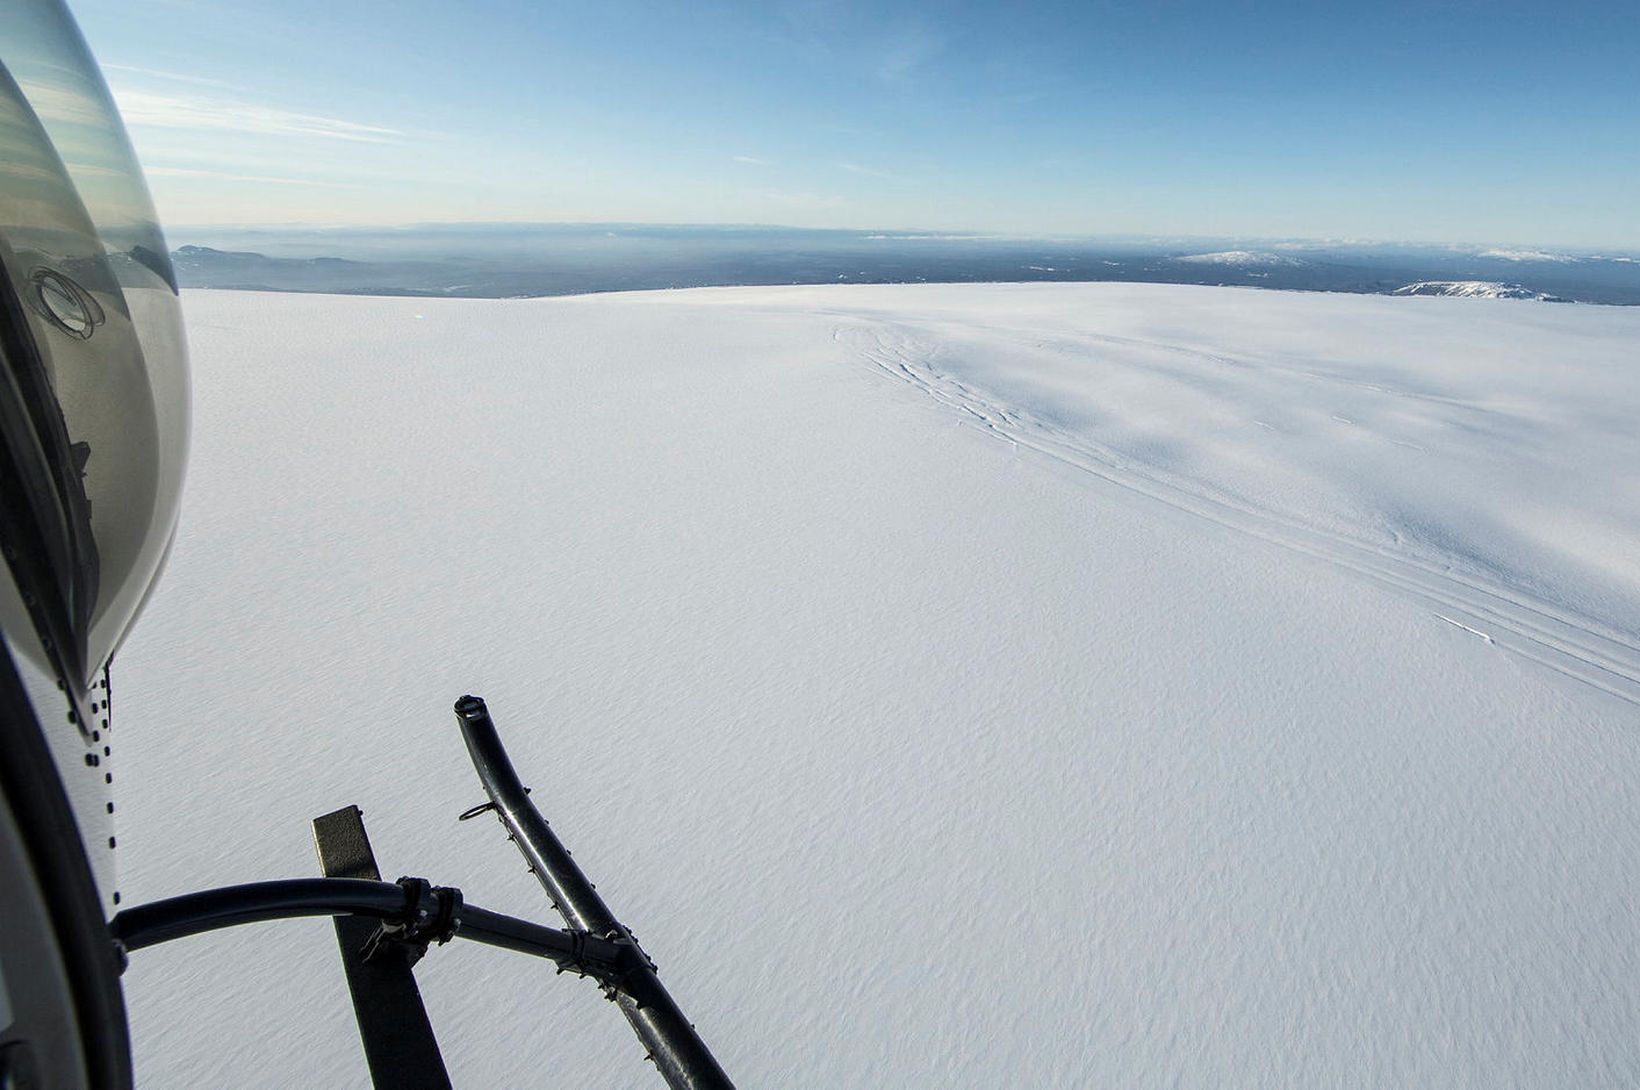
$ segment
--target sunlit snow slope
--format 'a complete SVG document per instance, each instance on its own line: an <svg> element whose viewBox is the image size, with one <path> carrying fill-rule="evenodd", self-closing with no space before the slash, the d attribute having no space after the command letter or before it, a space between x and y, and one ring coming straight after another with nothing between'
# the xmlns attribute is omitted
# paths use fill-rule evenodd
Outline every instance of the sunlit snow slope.
<svg viewBox="0 0 1640 1090"><path fill-rule="evenodd" d="M1640 1069L1640 311L1488 300L1330 296L1185 286L1035 285L727 289L521 301L378 299L195 292L186 298L196 364L196 438L182 529L164 582L116 665L122 875L126 904L213 884L315 872L308 819L349 802L361 805L384 872L426 874L488 907L557 922L495 823L454 821L481 796L448 709L464 691L485 695L537 802L659 964L676 996L742 1086L1631 1086ZM126 977L143 1084L168 1087L367 1085L330 927L302 920L141 950ZM588 985L513 955L458 944L433 950L417 971L458 1086L658 1086L621 1017Z"/></svg>

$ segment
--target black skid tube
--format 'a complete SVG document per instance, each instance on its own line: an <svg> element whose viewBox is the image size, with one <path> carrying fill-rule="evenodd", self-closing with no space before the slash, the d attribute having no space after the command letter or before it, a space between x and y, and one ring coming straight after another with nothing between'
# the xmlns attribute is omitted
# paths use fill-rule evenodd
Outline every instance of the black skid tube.
<svg viewBox="0 0 1640 1090"><path fill-rule="evenodd" d="M620 988L608 987L609 998L614 999L672 1090L731 1090L734 1086L660 981L652 964L637 946L629 930L619 923L528 797L528 793L506 753L483 699L467 695L455 704L456 715L472 761L490 799L489 805L469 811L493 808L568 926L626 947L638 956Z"/></svg>
<svg viewBox="0 0 1640 1090"><path fill-rule="evenodd" d="M127 952L217 929L277 919L319 916L356 915L387 919L402 915L408 903L406 891L394 883L349 879L306 878L253 883L200 891L128 908L116 914L110 922L111 933Z"/></svg>
<svg viewBox="0 0 1640 1090"><path fill-rule="evenodd" d="M197 892L128 908L116 914L110 922L111 936L127 952L177 939L233 926L279 919L352 915L402 922L412 909L412 896L402 884L345 878L302 878L245 884ZM591 935L546 927L467 904L461 907L453 933L454 937L546 958L567 970L582 972L612 986L621 986L636 964L631 948Z"/></svg>

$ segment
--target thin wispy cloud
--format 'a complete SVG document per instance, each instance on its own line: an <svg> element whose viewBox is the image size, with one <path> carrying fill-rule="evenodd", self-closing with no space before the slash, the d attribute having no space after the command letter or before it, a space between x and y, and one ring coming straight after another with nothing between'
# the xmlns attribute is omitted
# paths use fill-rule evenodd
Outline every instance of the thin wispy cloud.
<svg viewBox="0 0 1640 1090"><path fill-rule="evenodd" d="M146 168L144 172L148 177L165 177L206 180L335 188L360 188L354 184L276 176L243 174L210 170L161 166Z"/></svg>
<svg viewBox="0 0 1640 1090"><path fill-rule="evenodd" d="M236 86L225 81L170 71L113 63L105 63L100 66L106 72L117 72L146 77L177 83L222 88L232 88Z"/></svg>
<svg viewBox="0 0 1640 1090"><path fill-rule="evenodd" d="M149 127L198 131L215 131L316 138L367 143L394 143L406 136L402 131L353 121L205 97L165 94L129 89L115 89L115 96L126 123L133 127Z"/></svg>
<svg viewBox="0 0 1640 1090"><path fill-rule="evenodd" d="M767 166L771 165L769 161L761 158L743 155L736 155L732 157L733 161L744 164L758 166Z"/></svg>

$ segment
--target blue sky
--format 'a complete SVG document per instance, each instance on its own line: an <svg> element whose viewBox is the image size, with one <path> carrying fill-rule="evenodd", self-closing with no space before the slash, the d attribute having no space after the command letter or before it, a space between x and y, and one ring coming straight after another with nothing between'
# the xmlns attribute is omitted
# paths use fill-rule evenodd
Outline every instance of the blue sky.
<svg viewBox="0 0 1640 1090"><path fill-rule="evenodd" d="M1045 235L1140 234L1517 243L1640 249L1640 4L1377 3L875 4L822 0L769 4L379 0L78 0L72 5L126 115L164 219L173 224L376 224L439 221L598 221L775 223L822 227L905 227Z"/></svg>

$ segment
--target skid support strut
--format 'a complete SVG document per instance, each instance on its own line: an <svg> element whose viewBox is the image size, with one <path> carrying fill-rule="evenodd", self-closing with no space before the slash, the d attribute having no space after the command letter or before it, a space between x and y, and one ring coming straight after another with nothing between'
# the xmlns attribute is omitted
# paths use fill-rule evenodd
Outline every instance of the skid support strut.
<svg viewBox="0 0 1640 1090"><path fill-rule="evenodd" d="M362 1042L375 1087L402 1087L408 1090L450 1090L451 1084L412 971L414 948L405 944L373 942L381 927L377 920L359 916L338 916L333 920ZM313 820L316 851L325 877L380 881L380 874L357 806L349 806Z"/></svg>

